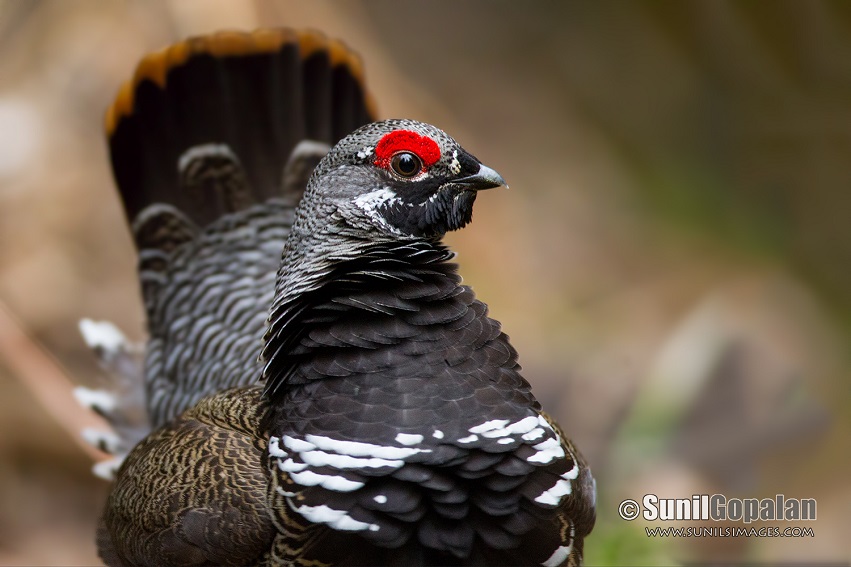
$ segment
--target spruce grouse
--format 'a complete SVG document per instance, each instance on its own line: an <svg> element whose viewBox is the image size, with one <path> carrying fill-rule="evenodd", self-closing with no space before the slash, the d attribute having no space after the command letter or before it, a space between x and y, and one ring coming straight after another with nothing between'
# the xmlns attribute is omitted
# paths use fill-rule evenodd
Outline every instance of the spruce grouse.
<svg viewBox="0 0 851 567"><path fill-rule="evenodd" d="M187 40L145 57L108 112L106 122L113 170L139 252L140 276L150 335L141 366L111 328L88 323L84 332L108 366L135 386L120 393L81 391L81 397L117 425L115 481L97 535L99 551L107 565L577 565L595 517L595 484L585 461L532 395L507 337L459 276L441 236L469 224L477 191L503 186L503 179L436 127L410 120L375 121L374 104L365 90L360 60L346 47L315 32L262 30L251 33L226 32ZM141 399L143 418L136 428L127 426Z"/></svg>

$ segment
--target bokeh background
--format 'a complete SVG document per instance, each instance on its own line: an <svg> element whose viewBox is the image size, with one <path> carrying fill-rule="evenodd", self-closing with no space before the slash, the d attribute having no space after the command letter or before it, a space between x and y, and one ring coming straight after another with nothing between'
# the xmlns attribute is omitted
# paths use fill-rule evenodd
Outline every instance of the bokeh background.
<svg viewBox="0 0 851 567"><path fill-rule="evenodd" d="M851 4L843 2L538 2L272 1L86 2L2 0L0 9L0 564L98 564L92 531L109 486L89 473L95 455L79 442L78 429L95 421L73 405L71 383L97 385L100 373L76 330L80 317L112 320L134 339L145 338L134 253L111 178L102 131L102 113L143 54L191 34L274 25L317 28L359 50L382 117L411 117L439 125L506 178L512 188L480 195L472 227L450 236L464 275L511 336L538 396L585 452L599 480L598 526L586 545L588 565L668 565L682 562L847 561L851 558L851 130ZM649 493L673 498L719 492L731 497L790 497L818 499L818 521L790 525L814 528L814 538L648 539L643 527L666 524L620 520L616 504Z"/></svg>

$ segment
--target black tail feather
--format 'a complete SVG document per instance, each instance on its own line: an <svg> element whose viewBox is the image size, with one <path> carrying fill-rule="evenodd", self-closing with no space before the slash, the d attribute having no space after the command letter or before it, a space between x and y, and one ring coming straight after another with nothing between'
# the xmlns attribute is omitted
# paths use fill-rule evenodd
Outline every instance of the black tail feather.
<svg viewBox="0 0 851 567"><path fill-rule="evenodd" d="M317 33L282 30L258 30L252 33L224 32L186 40L146 57L139 65L133 79L121 89L106 118L113 171L131 224L141 211L155 202L174 206L201 227L236 207L282 195L281 176L290 154L301 140L308 139L332 144L356 128L375 119L372 100L364 89L360 60L348 48ZM189 189L179 170L179 162L189 149L226 147L214 156L218 161L205 169L205 178ZM245 191L247 195L225 197L208 194L208 184L216 191ZM235 163L222 165L222 156L235 156ZM227 177L230 169L236 171L235 181ZM214 181L205 185L211 174Z"/></svg>

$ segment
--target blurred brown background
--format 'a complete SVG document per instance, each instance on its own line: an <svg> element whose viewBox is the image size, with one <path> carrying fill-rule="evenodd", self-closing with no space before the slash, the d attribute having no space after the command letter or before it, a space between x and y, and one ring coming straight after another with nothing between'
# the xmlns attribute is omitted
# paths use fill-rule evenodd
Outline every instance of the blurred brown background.
<svg viewBox="0 0 851 567"><path fill-rule="evenodd" d="M357 1L330 3L203 1L98 3L0 1L0 442L0 564L97 564L92 531L108 487L88 472L93 460L74 436L87 417L73 405L69 381L96 386L99 372L75 328L80 317L114 320L132 339L145 337L132 246L109 172L101 124L104 110L141 55L191 34L274 25L317 28L360 51L382 117L413 117L439 125L509 181L511 189L481 195L472 227L448 238L459 254L462 272L511 336L538 396L584 450L599 479L598 527L586 545L588 565L669 564L684 561L849 561L851 554L851 199L851 4L842 2L441 2ZM813 527L815 538L647 539L643 521L625 522L616 515L619 501L649 493L671 498L718 492L734 497L818 498L818 521L791 525Z"/></svg>

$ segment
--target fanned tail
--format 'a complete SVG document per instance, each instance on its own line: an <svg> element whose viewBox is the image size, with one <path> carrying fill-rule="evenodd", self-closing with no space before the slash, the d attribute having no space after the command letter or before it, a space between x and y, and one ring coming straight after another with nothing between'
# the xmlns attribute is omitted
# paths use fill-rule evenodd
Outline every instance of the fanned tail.
<svg viewBox="0 0 851 567"><path fill-rule="evenodd" d="M134 77L123 86L105 117L113 172L129 219L138 229L137 216L154 202L172 206L201 228L225 214L282 194L283 169L299 142L307 139L331 145L361 125L375 119L372 99L364 89L361 63L357 55L339 42L327 39L318 32L281 29L264 29L249 33L229 31L188 39L146 56L137 67Z"/></svg>
<svg viewBox="0 0 851 567"><path fill-rule="evenodd" d="M151 340L132 358L117 331L102 324L83 323L84 337L96 351L112 382L102 390L77 389L79 402L105 416L114 428L111 432L84 432L91 443L117 456L111 463L100 464L99 474L106 477L140 438L208 395L228 387L253 383L259 376L256 359L283 246L292 222L292 215L315 165L334 142L374 118L374 105L364 86L360 58L343 44L313 31L263 29L248 33L227 31L181 41L143 58L106 113L105 123L113 172L139 253L139 269Z"/></svg>

